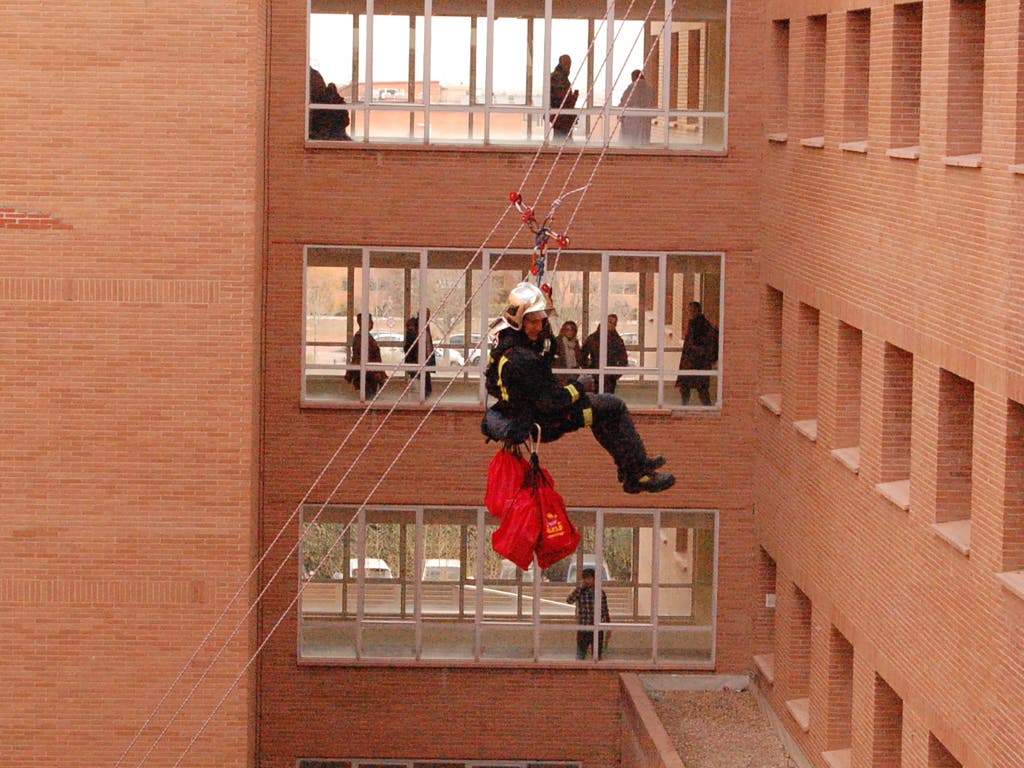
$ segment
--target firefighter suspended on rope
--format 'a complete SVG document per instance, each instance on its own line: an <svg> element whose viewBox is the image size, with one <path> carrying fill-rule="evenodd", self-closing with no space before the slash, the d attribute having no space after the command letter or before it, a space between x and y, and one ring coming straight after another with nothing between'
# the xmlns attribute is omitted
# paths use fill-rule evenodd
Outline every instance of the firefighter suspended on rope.
<svg viewBox="0 0 1024 768"><path fill-rule="evenodd" d="M492 344L486 374L487 391L499 401L486 412L482 425L485 436L496 441L518 444L530 437L532 424L540 425L542 442L550 442L586 426L590 427L596 439L614 460L623 489L626 493L659 492L673 487L675 480L672 474L656 471L665 463L662 456L649 457L623 400L612 394L596 394L593 375L585 374L564 386L553 373L554 341L548 319L554 308L550 296L532 283L523 282L512 288L501 316L490 328Z"/></svg>

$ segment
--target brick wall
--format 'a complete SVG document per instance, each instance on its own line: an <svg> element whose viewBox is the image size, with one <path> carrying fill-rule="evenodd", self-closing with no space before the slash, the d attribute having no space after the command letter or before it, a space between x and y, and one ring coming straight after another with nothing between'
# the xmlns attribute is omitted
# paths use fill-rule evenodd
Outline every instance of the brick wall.
<svg viewBox="0 0 1024 768"><path fill-rule="evenodd" d="M606 155L569 234L580 249L725 250L724 409L720 417L637 413L636 422L650 449L666 454L677 488L660 496L623 497L611 462L587 431L567 437L545 449L545 459L569 505L712 508L721 510L717 655L719 671L745 671L751 662L755 564L750 504L750 403L753 397L758 326L755 175L760 151L760 100L755 83L760 58L735 54L758 44L761 10L744 1L733 5L729 157ZM274 535L357 418L358 410L299 409L303 243L479 247L516 188L530 200L556 155L543 151L525 186L522 179L534 158L534 151L343 147L333 151L303 149L306 4L292 1L274 5L269 139L270 195L265 408L266 412L264 537ZM617 765L616 675L558 670L397 669L393 667L296 669L294 625L289 619L264 654L261 670L261 754L274 766L303 753L377 748L424 757L455 755L495 759L520 755L581 759L588 768ZM432 478L429 483L384 482L373 503L482 503L487 464L494 452L479 437L479 410L435 412L395 470L395 478ZM360 501L423 414L409 411L397 414L338 498ZM294 579L275 584L263 609L264 625L270 625L295 592ZM486 245L501 248L514 233L519 220L505 222ZM353 438L352 456L382 416L375 412ZM574 177L584 183L595 166L596 154L586 154ZM366 692L380 685L388 692L375 712L359 710L377 697ZM563 157L552 183L558 189L571 163ZM457 745L436 738L441 728L460 734ZM356 685L361 698L347 703L343 693ZM327 489L341 476L340 468L321 484Z"/></svg>
<svg viewBox="0 0 1024 768"><path fill-rule="evenodd" d="M256 507L258 311L262 218L261 175L264 26L262 3L161 3L24 5L5 15L4 118L0 123L3 174L0 187L0 382L4 404L0 427L0 647L5 661L0 706L0 765L114 766L180 672L181 680L129 754L126 764L136 764L151 747L150 763L171 765L236 679L250 653L250 620L231 610L208 646L186 669L190 656L219 617L253 562ZM250 765L251 676L245 674L184 764L222 767ZM159 744L153 741L224 642L226 650ZM241 620L243 630L229 641L227 632Z"/></svg>
<svg viewBox="0 0 1024 768"><path fill-rule="evenodd" d="M783 293L782 414L759 408L755 496L757 540L775 559L780 596L774 643L776 679L768 697L817 767L826 765L822 752L837 749L832 669L811 655L809 732L803 733L783 705L795 693L786 673L803 662L782 597L788 584L796 584L812 602L816 626L837 628L849 643L854 657L849 744L853 766L1021 766L1024 746L1013 723L1021 714L1021 596L999 586L999 572L1020 569L1019 550L1019 460L1019 416L1024 388L1019 335L1022 317L1016 282L1024 191L1008 144L1019 132L1020 3L985 3L983 19L971 3L871 6L867 151L842 151L848 94L834 66L844 53L834 34L848 22L851 5L777 2L768 4L768 21L790 19L796 30L810 13L828 12L824 147L765 140L763 284ZM803 305L819 311L818 440L794 430L791 422L805 418L805 330L798 321ZM848 467L833 456L854 433L839 426L855 412L843 391L857 400L859 462ZM987 100L970 150L958 129L982 92ZM909 480L909 510L876 492L875 484ZM860 334L860 395L851 388L850 352ZM984 67L953 63L975 48L984 30ZM981 153L980 167L957 167L946 156L969 151ZM939 534L943 527L969 518L966 540ZM887 156L887 149L919 143L919 159ZM789 56L807 68L805 44L794 35ZM779 391L770 375L759 391ZM765 41L774 39L774 29L766 22ZM791 91L790 109L801 102Z"/></svg>

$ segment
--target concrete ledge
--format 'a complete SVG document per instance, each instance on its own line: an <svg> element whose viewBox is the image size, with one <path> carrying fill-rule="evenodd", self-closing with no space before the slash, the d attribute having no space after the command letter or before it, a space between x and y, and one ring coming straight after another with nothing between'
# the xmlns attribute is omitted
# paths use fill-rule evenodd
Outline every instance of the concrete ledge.
<svg viewBox="0 0 1024 768"><path fill-rule="evenodd" d="M868 151L868 141L864 140L859 141L853 141L841 143L839 146L840 150L847 152L866 154Z"/></svg>
<svg viewBox="0 0 1024 768"><path fill-rule="evenodd" d="M774 654L760 654L752 656L755 666L765 680L769 685L773 685L774 681Z"/></svg>
<svg viewBox="0 0 1024 768"><path fill-rule="evenodd" d="M788 142L788 133L782 132L776 132L767 134L767 138L769 142L776 143L784 143Z"/></svg>
<svg viewBox="0 0 1024 768"><path fill-rule="evenodd" d="M758 397L758 401L760 404L776 416L780 415L782 410L781 403L781 396L780 392L775 394L764 394Z"/></svg>
<svg viewBox="0 0 1024 768"><path fill-rule="evenodd" d="M859 474L859 468L860 454L859 447L850 447L831 450L831 456L848 469L855 474Z"/></svg>
<svg viewBox="0 0 1024 768"><path fill-rule="evenodd" d="M910 479L894 481L875 485L875 490L890 502L904 511L908 511L910 504Z"/></svg>
<svg viewBox="0 0 1024 768"><path fill-rule="evenodd" d="M920 157L920 145L887 149L886 154L889 158L912 160L917 161Z"/></svg>
<svg viewBox="0 0 1024 768"><path fill-rule="evenodd" d="M800 140L801 146L811 148L824 148L825 144L825 136L814 137L804 138Z"/></svg>
<svg viewBox="0 0 1024 768"><path fill-rule="evenodd" d="M973 153L964 155L950 156L944 156L943 163L947 166L951 167L974 168L980 168L982 165L982 157L981 153Z"/></svg>
<svg viewBox="0 0 1024 768"><path fill-rule="evenodd" d="M821 753L823 759L830 768L851 768L852 758L852 748L845 748L845 749L826 751Z"/></svg>
<svg viewBox="0 0 1024 768"><path fill-rule="evenodd" d="M809 698L800 698L786 701L785 705L789 713L800 728L805 733L809 731Z"/></svg>
<svg viewBox="0 0 1024 768"><path fill-rule="evenodd" d="M817 419L808 419L808 420L793 421L794 428L803 436L813 442L817 442L818 427L818 423Z"/></svg>
<svg viewBox="0 0 1024 768"><path fill-rule="evenodd" d="M1019 598L1024 599L1024 570L1010 571L997 574L996 575L1003 587Z"/></svg>
<svg viewBox="0 0 1024 768"><path fill-rule="evenodd" d="M629 673L620 675L621 697L620 701L621 723L620 740L621 768L686 768L659 718L653 703L648 696L638 674Z"/></svg>
<svg viewBox="0 0 1024 768"><path fill-rule="evenodd" d="M968 555L970 551L971 539L971 519L958 520L931 524L932 530L942 539L963 555Z"/></svg>

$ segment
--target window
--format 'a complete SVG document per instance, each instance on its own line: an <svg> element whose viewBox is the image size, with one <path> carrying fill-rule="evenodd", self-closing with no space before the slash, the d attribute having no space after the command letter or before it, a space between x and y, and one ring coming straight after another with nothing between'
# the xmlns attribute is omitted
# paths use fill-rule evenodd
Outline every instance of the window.
<svg viewBox="0 0 1024 768"><path fill-rule="evenodd" d="M859 470L862 350L862 333L859 329L837 320L835 383L834 443L836 447L831 454L855 472Z"/></svg>
<svg viewBox="0 0 1024 768"><path fill-rule="evenodd" d="M865 142L868 138L868 121L871 13L869 9L846 12L844 81L843 142Z"/></svg>
<svg viewBox="0 0 1024 768"><path fill-rule="evenodd" d="M786 705L788 710L803 730L807 731L809 727L809 705L811 662L812 620L812 605L809 597L795 585L791 585L791 591L789 603L788 640L786 651L786 665L788 669L786 695Z"/></svg>
<svg viewBox="0 0 1024 768"><path fill-rule="evenodd" d="M524 7L508 0L453 2L434 0L401 14L361 0L312 0L309 21L309 65L328 88L333 83L349 117L348 134L343 137L314 132L313 121L324 108L310 111L310 139L469 145L533 145L564 140L550 129L559 104L553 104L550 76L562 55L571 57L570 80L580 99L563 111L577 142L589 141L633 148L725 150L726 123L728 0L701 3L585 3L574 7L573 17L524 15ZM642 84L632 88L633 71L644 72ZM309 104L322 101L311 84Z"/></svg>
<svg viewBox="0 0 1024 768"><path fill-rule="evenodd" d="M962 768L961 762L957 760L934 734L929 733L928 744L928 755L927 768Z"/></svg>
<svg viewBox="0 0 1024 768"><path fill-rule="evenodd" d="M1024 46L1019 46L1017 61L1016 106L1016 118L1014 122L1016 129L1016 140L1013 160L1015 173L1024 173ZM1018 40L1024 39L1024 0L1018 4Z"/></svg>
<svg viewBox="0 0 1024 768"><path fill-rule="evenodd" d="M948 90L946 109L946 154L951 158L958 158L981 153L982 141L985 17L985 0L951 0L950 7Z"/></svg>
<svg viewBox="0 0 1024 768"><path fill-rule="evenodd" d="M825 743L828 751L833 755L838 756L842 754L849 756L851 745L854 662L854 650L852 645L834 625L829 632L828 647L827 712L825 719Z"/></svg>
<svg viewBox="0 0 1024 768"><path fill-rule="evenodd" d="M481 405L485 400L483 374L487 360L487 330L500 313L509 290L524 278L521 265L531 257L525 253L500 253L437 249L307 247L305 254L305 343L302 402L351 406L373 400L389 407L398 401L407 406L438 398L451 405ZM552 325L571 320L577 323L581 345L592 335L593 363L601 389L614 389L631 407L666 409L719 407L721 390L718 353L722 323L723 255L702 253L624 253L564 251L547 268L558 316ZM718 341L713 356L698 359L683 354L691 302L698 302ZM434 353L422 361L417 351L405 352L406 327L411 322L429 326ZM680 376L708 395L708 405L694 396L692 404L682 404L676 384ZM608 315L617 316L616 332L626 347L625 362L616 355L617 342L608 332ZM359 333L361 314L373 319L369 334ZM565 376L576 374L568 369L558 369Z"/></svg>
<svg viewBox="0 0 1024 768"><path fill-rule="evenodd" d="M966 552L970 542L974 415L974 387L973 383L941 368L939 372L935 468L935 508L936 530L959 549Z"/></svg>
<svg viewBox="0 0 1024 768"><path fill-rule="evenodd" d="M896 5L894 9L894 43L892 65L893 69L892 86L892 107L890 131L890 146L894 148L910 148L919 146L921 90L922 42L922 2Z"/></svg>
<svg viewBox="0 0 1024 768"><path fill-rule="evenodd" d="M482 507L365 507L309 504L302 509L300 658L317 661L462 661L476 663L518 661L576 663L577 631L611 634L598 663L707 667L714 664L717 514L709 511L576 509L569 512L583 537L578 553L544 571L523 571L494 553L489 541L499 522ZM596 587L607 599L610 622L595 612L595 624L579 625L574 607L565 600L576 584L576 574L587 566L596 568ZM443 562L443 575L434 569Z"/></svg>
<svg viewBox="0 0 1024 768"><path fill-rule="evenodd" d="M1002 546L1002 571L1024 570L1024 405L1013 401L1006 401L1006 424L1004 485L1004 512Z"/></svg>
<svg viewBox="0 0 1024 768"><path fill-rule="evenodd" d="M795 425L800 432L812 440L816 440L817 434L818 385L819 369L819 310L804 303L799 303L797 313L795 362L793 383L796 422Z"/></svg>
<svg viewBox="0 0 1024 768"><path fill-rule="evenodd" d="M764 548L759 547L758 592L763 601L754 616L754 642L755 654L753 659L758 670L769 685L774 684L774 655L776 591L777 570L775 561Z"/></svg>
<svg viewBox="0 0 1024 768"><path fill-rule="evenodd" d="M878 768L900 768L903 736L903 701L883 678L875 673L873 691L873 703L871 727L871 756L869 764Z"/></svg>
<svg viewBox="0 0 1024 768"><path fill-rule="evenodd" d="M782 398L782 363L784 298L782 292L770 286L765 286L762 312L764 320L761 327L761 368L760 372L762 396L758 400L775 415L781 414Z"/></svg>
<svg viewBox="0 0 1024 768"><path fill-rule="evenodd" d="M790 23L788 19L772 21L771 60L771 88L768 115L768 130L773 133L786 133L788 123L789 56L790 36Z"/></svg>
<svg viewBox="0 0 1024 768"><path fill-rule="evenodd" d="M824 137L824 128L827 15L807 16L804 47L803 120L803 135L809 139Z"/></svg>
<svg viewBox="0 0 1024 768"><path fill-rule="evenodd" d="M880 482L875 488L891 501L905 510L909 509L912 407L913 399L913 354L885 342L883 358L882 404L880 446Z"/></svg>

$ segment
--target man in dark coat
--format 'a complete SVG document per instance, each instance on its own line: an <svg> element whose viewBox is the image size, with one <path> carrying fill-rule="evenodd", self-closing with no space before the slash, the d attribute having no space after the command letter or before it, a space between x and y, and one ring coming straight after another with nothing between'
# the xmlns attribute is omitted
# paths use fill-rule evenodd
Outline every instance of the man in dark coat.
<svg viewBox="0 0 1024 768"><path fill-rule="evenodd" d="M541 428L541 441L549 442L585 426L590 426L595 437L615 461L626 493L659 492L671 488L675 481L674 475L655 471L665 463L662 456L649 457L623 401L612 394L593 394L593 377L587 374L564 385L552 372L553 340L547 318L550 305L540 288L528 283L520 283L512 291L501 319L491 331L497 334L497 343L490 353L486 376L488 391L499 400L489 409L482 426L485 435L496 440L517 443L526 440L535 424Z"/></svg>
<svg viewBox="0 0 1024 768"><path fill-rule="evenodd" d="M625 342L617 331L617 315L609 314L607 320L607 366L628 367L628 356ZM600 367L600 342L601 328L599 324L597 329L587 337L582 347L582 367L595 369ZM604 391L608 393L614 393L619 379L621 375L606 375L602 377Z"/></svg>
<svg viewBox="0 0 1024 768"><path fill-rule="evenodd" d="M718 359L718 330L705 318L700 302L693 301L688 305L689 319L678 370L704 370L713 368ZM681 405L688 405L691 389L696 389L701 404L707 406L712 404L709 386L710 376L681 375L677 377L675 387L681 391Z"/></svg>
<svg viewBox="0 0 1024 768"><path fill-rule="evenodd" d="M578 90L570 90L570 81L571 59L570 55L562 54L559 59L558 63L550 76L550 106L553 111L551 118L554 138L564 140L568 137L577 119L575 115L569 114L561 114L561 110L569 110L575 107L579 95Z"/></svg>

